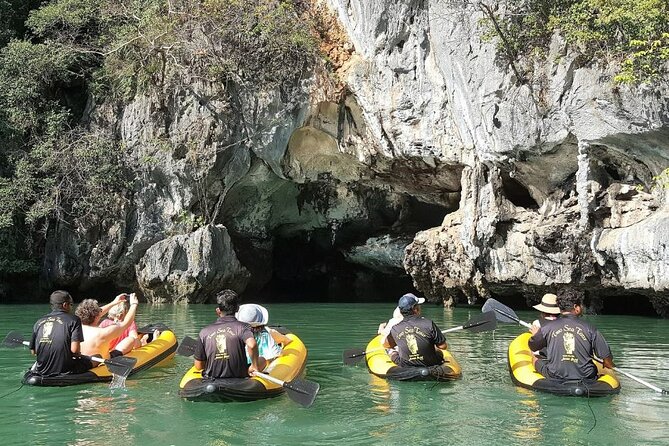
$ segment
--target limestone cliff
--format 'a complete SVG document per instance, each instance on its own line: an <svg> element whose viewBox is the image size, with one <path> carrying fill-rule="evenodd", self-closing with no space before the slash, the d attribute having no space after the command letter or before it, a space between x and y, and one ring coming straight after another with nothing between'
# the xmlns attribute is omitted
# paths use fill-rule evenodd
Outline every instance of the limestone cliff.
<svg viewBox="0 0 669 446"><path fill-rule="evenodd" d="M545 63L536 65L528 82L519 82L512 69L499 63L494 43L481 41L480 14L464 4L423 0L329 0L316 6L331 13L329 50L338 81L319 63L305 73L296 95L288 97L274 90L227 91L227 102L219 100L222 86L194 80L185 88L166 89L162 94L142 96L123 106L102 103L94 109L91 125L104 129L131 149L136 175L135 191L118 219L93 233L73 234L64 227L50 238L48 275L53 283L87 285L104 282L139 287L150 300L205 301L214 287L233 286L259 288L276 275L331 280L330 291L342 290L333 268L344 263L355 266L351 287L364 300L379 273L388 277L409 274L416 288L433 300L463 295L471 302L482 296L520 293L530 299L566 283L587 289L595 302L622 293L647 296L661 314L669 309L669 210L664 189L653 187L653 178L669 165L669 105L666 87L618 87L611 82L612 68L581 64L556 34ZM202 274L202 262L218 250L235 262L212 262L211 273ZM159 259L185 249L186 264ZM174 280L195 284L200 278L213 283L178 287ZM194 262L190 249L210 253ZM211 225L207 237L195 230L204 224ZM336 262L322 261L335 252ZM168 286L159 277L172 277ZM74 266L64 259L79 258Z"/></svg>

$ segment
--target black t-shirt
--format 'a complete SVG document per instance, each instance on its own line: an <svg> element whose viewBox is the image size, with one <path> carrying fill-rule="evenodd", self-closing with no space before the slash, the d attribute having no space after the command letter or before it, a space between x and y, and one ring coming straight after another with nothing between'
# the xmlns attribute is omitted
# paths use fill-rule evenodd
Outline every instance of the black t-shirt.
<svg viewBox="0 0 669 446"><path fill-rule="evenodd" d="M202 377L215 378L244 377L248 376L248 368L245 347L245 340L253 338L253 334L248 324L240 322L233 316L222 316L214 323L204 328L200 331L194 357L197 360L206 362L206 366Z"/></svg>
<svg viewBox="0 0 669 446"><path fill-rule="evenodd" d="M445 337L433 321L417 315L405 316L403 320L392 327L389 335L395 342L399 349L399 366L428 366L441 364L443 361L443 356L435 350L435 345L439 345L446 342Z"/></svg>
<svg viewBox="0 0 669 446"><path fill-rule="evenodd" d="M32 372L42 375L47 376L71 372L81 372L78 359L74 358L71 349L71 341L84 341L81 321L78 317L62 310L56 310L41 318L35 323L29 347L36 352L36 365Z"/></svg>
<svg viewBox="0 0 669 446"><path fill-rule="evenodd" d="M596 328L574 315L565 315L553 321L545 321L538 332L529 339L529 348L535 351L546 347L547 360L546 365L542 368L542 372L549 377L557 379L570 379L595 378L597 374L597 369L592 359L593 353L602 359L611 356L611 351L605 339Z"/></svg>

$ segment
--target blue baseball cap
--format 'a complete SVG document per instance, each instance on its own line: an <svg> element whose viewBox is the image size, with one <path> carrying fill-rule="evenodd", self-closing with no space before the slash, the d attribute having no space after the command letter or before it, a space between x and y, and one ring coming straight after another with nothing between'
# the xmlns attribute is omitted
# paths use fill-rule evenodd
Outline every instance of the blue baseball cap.
<svg viewBox="0 0 669 446"><path fill-rule="evenodd" d="M415 305L421 304L425 302L425 298L420 298L411 293L407 293L399 299L398 306L401 311L411 310Z"/></svg>

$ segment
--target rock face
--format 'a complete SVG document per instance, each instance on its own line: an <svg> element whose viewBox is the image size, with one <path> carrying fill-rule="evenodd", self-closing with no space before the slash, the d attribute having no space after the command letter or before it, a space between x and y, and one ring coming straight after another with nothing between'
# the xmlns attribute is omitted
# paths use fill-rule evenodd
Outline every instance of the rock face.
<svg viewBox="0 0 669 446"><path fill-rule="evenodd" d="M481 41L480 13L467 2L428 2L424 0L326 0L349 40L336 49L340 86L333 85L318 65L305 75L298 96L285 98L280 91L228 91L233 100L223 104L218 86L199 81L152 96L137 97L119 113L116 104L98 105L91 125L103 129L129 147L136 167L136 188L119 221L108 222L103 228L74 233L66 228L54 229L49 239L47 269L50 282L85 286L106 281L121 286L136 284L150 300L202 302L220 285L259 289L275 276L294 270L294 277L333 277L333 265L345 263L374 274L397 276L408 272L416 288L433 300L464 297L471 302L490 295L524 294L529 300L567 284L585 288L595 300L631 292L648 297L660 313L667 313L669 290L669 243L667 195L653 179L669 166L669 107L666 83L656 87L617 87L610 82L616 68L582 63L556 34L544 63L523 64L527 81L520 82L513 70L499 62L494 43ZM310 258L300 269L295 265L301 258ZM314 257L296 251L306 246Z"/></svg>
<svg viewBox="0 0 669 446"><path fill-rule="evenodd" d="M240 263L236 256L229 236L224 226L205 226L190 234L170 237L157 243L150 247L137 265L137 278L140 289L150 302L178 302L187 297L189 301L200 303L210 301L222 289L227 288L243 291L249 279L249 273Z"/></svg>

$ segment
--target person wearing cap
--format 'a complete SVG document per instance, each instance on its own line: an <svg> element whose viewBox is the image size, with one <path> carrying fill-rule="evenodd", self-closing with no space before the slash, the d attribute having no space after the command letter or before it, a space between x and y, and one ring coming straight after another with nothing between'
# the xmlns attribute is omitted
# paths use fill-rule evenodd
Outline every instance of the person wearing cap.
<svg viewBox="0 0 669 446"><path fill-rule="evenodd" d="M122 355L124 346L116 346L116 348L110 351L110 342L114 339L122 335L125 330L133 323L138 305L138 299L134 293L129 295L129 309L123 320L119 323L103 327L99 327L100 322L110 309L114 307L126 298L126 294L120 294L111 302L101 307L95 299L85 299L78 305L75 314L81 319L84 336L84 340L81 344L81 353L91 356L96 355L106 359ZM126 340L127 344L132 340Z"/></svg>
<svg viewBox="0 0 669 446"><path fill-rule="evenodd" d="M261 371L265 370L271 361L280 355L283 347L291 342L291 339L278 331L274 329L266 327L269 317L267 309L261 305L253 304L244 304L240 306L236 316L239 321L249 324L257 344L259 357L258 362ZM251 365L251 357L247 348L247 363Z"/></svg>
<svg viewBox="0 0 669 446"><path fill-rule="evenodd" d="M593 379L597 377L597 368L592 359L593 353L602 359L605 367L611 368L614 366L611 351L605 339L595 327L579 318L583 311L583 301L582 294L570 289L558 291L556 302L561 312L560 318L552 321L547 321L539 328L531 326L529 330L532 334L527 345L534 351L546 348L547 359L539 359L533 355L533 360L536 370L544 377L563 380Z"/></svg>
<svg viewBox="0 0 669 446"><path fill-rule="evenodd" d="M400 366L419 367L443 364L443 355L435 349L446 350L447 344L444 335L434 322L421 316L421 304L425 302L425 298L419 298L409 292L399 299L398 306L403 319L392 327L389 334L382 341L385 348L393 348L397 346L399 351L397 355L391 355L391 359Z"/></svg>
<svg viewBox="0 0 669 446"><path fill-rule="evenodd" d="M239 297L235 291L227 289L218 293L216 313L218 318L214 323L202 329L198 337L194 355L194 365L197 370L201 370L204 378L241 378L251 375L254 371L259 371L258 346L249 324L241 322L236 319L235 314L239 309ZM246 353L247 348L251 358L251 365L247 368Z"/></svg>
<svg viewBox="0 0 669 446"><path fill-rule="evenodd" d="M74 301L68 292L61 290L57 290L52 293L50 297L51 312L38 320L34 325L29 347L31 351L36 357L36 362L32 369L32 373L44 376L51 376L66 373L82 373L94 367L90 359L81 357L80 352L80 345L84 338L81 320L76 316L71 314Z"/></svg>

